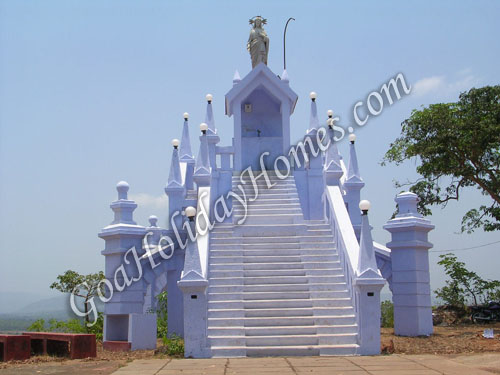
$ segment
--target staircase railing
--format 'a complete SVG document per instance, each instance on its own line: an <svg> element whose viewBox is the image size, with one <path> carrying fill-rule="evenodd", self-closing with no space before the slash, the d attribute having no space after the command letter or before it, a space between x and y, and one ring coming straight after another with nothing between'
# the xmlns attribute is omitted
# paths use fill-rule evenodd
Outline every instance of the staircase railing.
<svg viewBox="0 0 500 375"><path fill-rule="evenodd" d="M339 186L326 186L325 193L325 212L326 218L330 224L334 238L337 247L341 265L345 276L349 293L356 312L356 320L358 317L358 308L353 286L359 259L359 245L347 210L343 198L342 193Z"/></svg>

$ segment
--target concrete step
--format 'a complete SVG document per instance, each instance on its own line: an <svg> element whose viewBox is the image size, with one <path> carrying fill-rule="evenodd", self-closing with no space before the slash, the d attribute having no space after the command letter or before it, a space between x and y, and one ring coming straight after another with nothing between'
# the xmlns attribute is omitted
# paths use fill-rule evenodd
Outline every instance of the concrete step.
<svg viewBox="0 0 500 375"><path fill-rule="evenodd" d="M235 225L233 229L232 235L242 237L257 237L277 235L278 236L293 236L302 235L307 232L307 227L305 224L301 223L286 224L274 223L272 225L266 224L258 224L246 223L242 225Z"/></svg>
<svg viewBox="0 0 500 375"><path fill-rule="evenodd" d="M250 308L228 309L214 309L210 308L208 311L208 318L214 318L261 317L265 318L284 317L307 316L338 316L353 315L354 311L352 307L300 307L290 306L283 308L272 307L262 308Z"/></svg>
<svg viewBox="0 0 500 375"><path fill-rule="evenodd" d="M211 244L239 244L268 243L295 242L304 243L311 242L322 243L324 242L329 243L333 243L333 237L331 234L327 236L312 236L308 235L298 236L285 236L253 237L239 237L233 236L229 237L225 236L221 237L212 231L210 236L210 240Z"/></svg>
<svg viewBox="0 0 500 375"><path fill-rule="evenodd" d="M233 277L242 277L271 276L306 276L306 270L302 269L281 269L277 270L248 270L234 271L236 270L223 271L211 270L209 274L209 278L216 277L216 278Z"/></svg>
<svg viewBox="0 0 500 375"><path fill-rule="evenodd" d="M301 307L352 307L351 300L350 298L318 298L313 300L309 298L303 298L299 299L279 299L257 300L247 300L219 301L208 301L208 309L227 309L231 310L238 309L253 309L276 308Z"/></svg>
<svg viewBox="0 0 500 375"><path fill-rule="evenodd" d="M248 207L246 212L244 209L234 209L233 215L240 217L244 215L245 213L249 215L262 215L271 214L269 215L278 214L302 214L302 209L294 205L291 207L284 207L276 208L258 208L252 205Z"/></svg>
<svg viewBox="0 0 500 375"><path fill-rule="evenodd" d="M278 248L274 249L270 248L252 249L233 249L235 248L223 249L217 248L215 249L211 249L210 253L211 257L217 258L220 257L243 257L251 259L262 256L279 256L286 260L285 258L291 256L338 256L334 248L316 248L310 249L290 248Z"/></svg>
<svg viewBox="0 0 500 375"><path fill-rule="evenodd" d="M339 260L338 255L329 254L325 255L314 255L305 254L301 255L255 255L251 256L249 255L245 256L241 255L223 256L216 256L212 255L210 258L210 264L220 264L224 263L228 264L241 263L290 263L295 262L299 263L303 260L307 262L334 262Z"/></svg>
<svg viewBox="0 0 500 375"><path fill-rule="evenodd" d="M288 224L296 223L303 220L303 216L302 213L291 213L289 214L286 213L282 214L278 214L256 215L252 214L244 215L233 215L232 219L234 223L239 222L242 218L244 221L241 225L249 224L262 225Z"/></svg>
<svg viewBox="0 0 500 375"><path fill-rule="evenodd" d="M263 317L245 317L241 318L239 317L235 318L231 317L215 318L208 318L209 326L228 326L232 327L241 325L242 324L246 327L256 327L279 326L292 326L299 325L303 326L307 325L314 326L315 324L324 325L329 325L354 324L355 319L354 315L341 315L337 316L297 316Z"/></svg>
<svg viewBox="0 0 500 375"><path fill-rule="evenodd" d="M247 197L247 207L251 206L255 206L255 207L264 205L269 204L278 204L282 205L293 204L300 204L300 199L299 201L298 195L294 196L290 196L286 196L281 198L275 197L264 197L260 196L257 200L250 202L248 200L254 196ZM241 203L235 200L233 203L233 207L235 210L239 208L243 207Z"/></svg>
<svg viewBox="0 0 500 375"><path fill-rule="evenodd" d="M283 240L283 242L269 242L265 241L248 243L241 241L237 239L233 241L235 243L215 243L211 242L210 250L228 250L239 249L243 250L262 249L274 250L275 249L328 249L338 252L334 243L325 241L311 242L313 241L303 242L295 241L292 237L291 239Z"/></svg>
<svg viewBox="0 0 500 375"><path fill-rule="evenodd" d="M303 262L297 263L295 261L291 262L271 262L266 264L256 263L243 263L243 269L246 270L263 269L261 270L272 269L298 268L309 269L332 268L340 268L340 261L307 262Z"/></svg>
<svg viewBox="0 0 500 375"><path fill-rule="evenodd" d="M320 334L324 335L333 334L331 335L340 334L357 334L357 325L354 324L350 325L341 325L325 326L321 325L291 326L277 326L255 327L245 327L241 326L229 327L224 327L212 326L208 327L208 334L212 336L227 336L231 335L244 336L254 336L277 335L297 335Z"/></svg>
<svg viewBox="0 0 500 375"><path fill-rule="evenodd" d="M226 301L241 300L245 301L252 300L271 300L282 299L280 300L318 298L322 299L350 298L350 293L346 290L320 290L311 292L307 290L289 291L285 293L281 291L252 291L238 292L233 290L223 291L219 291L216 289L211 289L209 285L208 297L209 301ZM296 285L297 289L301 285ZM218 289L223 287L214 287Z"/></svg>
<svg viewBox="0 0 500 375"><path fill-rule="evenodd" d="M304 269L303 263L294 261L295 262L289 262L271 263L263 265L259 263L234 263L230 264L226 263L214 263L211 258L210 263L209 271L216 270L233 270L242 269L246 270L275 269Z"/></svg>

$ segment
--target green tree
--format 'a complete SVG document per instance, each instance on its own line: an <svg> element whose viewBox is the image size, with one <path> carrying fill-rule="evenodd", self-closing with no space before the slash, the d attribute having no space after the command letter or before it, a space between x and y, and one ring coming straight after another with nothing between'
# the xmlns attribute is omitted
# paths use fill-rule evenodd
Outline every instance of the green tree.
<svg viewBox="0 0 500 375"><path fill-rule="evenodd" d="M51 284L49 288L58 290L64 293L70 293L77 297L81 297L84 301L85 317L85 321L87 328L90 324L89 323L88 305L91 298L98 296L99 291L99 287L101 294L104 294L104 287L101 281L105 278L103 271L86 275L82 275L72 270L68 270L63 274L56 277L58 281Z"/></svg>
<svg viewBox="0 0 500 375"><path fill-rule="evenodd" d="M486 231L500 230L500 85L468 90L461 94L458 102L434 104L420 110L414 110L409 118L402 123L402 134L390 146L381 164L392 162L398 165L415 157L420 162L416 169L422 177L413 183L403 184L397 183L398 186L411 185L410 190L420 196L419 211L425 215L432 214L428 206L437 205L445 206L450 201L458 201L462 190L469 187L478 188L482 194L492 199L489 204L472 208L463 216L461 228L463 232L471 232L481 227Z"/></svg>
<svg viewBox="0 0 500 375"><path fill-rule="evenodd" d="M440 255L441 260L437 263L443 266L446 274L450 279L446 281L446 286L435 291L437 297L441 299L447 304L459 308L463 308L469 301L473 302L475 306L486 301L500 293L500 281L496 280L484 280L476 273L467 269L464 263L459 261L455 255L449 253Z"/></svg>

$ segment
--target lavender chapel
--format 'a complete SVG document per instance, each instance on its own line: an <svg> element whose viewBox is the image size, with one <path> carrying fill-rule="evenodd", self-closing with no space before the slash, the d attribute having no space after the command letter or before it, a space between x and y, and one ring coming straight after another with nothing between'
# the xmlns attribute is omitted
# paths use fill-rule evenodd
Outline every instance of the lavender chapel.
<svg viewBox="0 0 500 375"><path fill-rule="evenodd" d="M127 196L135 188L122 180L116 186L117 198L110 206L115 218L97 234L104 242L104 257L107 292L105 305L103 347L113 350L155 349L157 340L156 296L165 290L168 294L168 336L178 335L184 339L186 357L197 358L221 357L375 355L380 354L380 290L387 284L392 294L395 334L405 336L429 335L433 333L428 252L432 246L427 234L435 227L417 212L417 195L407 192L397 195L398 214L383 226L391 235L391 241L384 245L373 240L369 221L371 204L363 194L362 160L357 161L356 136L351 133L339 139L331 110L324 117L317 114L317 103L321 100L314 91L300 101L286 70L274 73L268 66L269 38L265 30L267 20L259 15L251 19L247 48L251 63L245 76L228 71L228 90L225 96L225 115L233 119L234 131L231 145L220 144L215 114L212 107L213 95L206 95L206 116L203 124L191 124L187 112L179 121L179 127L172 136L171 163L164 190L169 202L167 228L160 227L156 216L150 216L148 223L135 223L133 214L138 205ZM297 104L310 106L310 120L292 118ZM291 122L305 133L299 141L290 139ZM337 142L349 142L349 155L340 155Z"/></svg>

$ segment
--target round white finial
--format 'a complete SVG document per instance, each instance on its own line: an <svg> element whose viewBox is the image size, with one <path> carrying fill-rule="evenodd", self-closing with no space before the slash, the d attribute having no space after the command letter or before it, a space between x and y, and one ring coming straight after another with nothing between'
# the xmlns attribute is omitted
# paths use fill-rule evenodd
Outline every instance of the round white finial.
<svg viewBox="0 0 500 375"><path fill-rule="evenodd" d="M352 133L350 133L348 138L351 143L354 143L356 140L356 135Z"/></svg>
<svg viewBox="0 0 500 375"><path fill-rule="evenodd" d="M157 227L157 225L158 217L154 215L149 216L149 220L148 218L151 227Z"/></svg>
<svg viewBox="0 0 500 375"><path fill-rule="evenodd" d="M314 101L317 97L317 93L313 91L311 93L310 91L309 97L310 95L310 99Z"/></svg>
<svg viewBox="0 0 500 375"><path fill-rule="evenodd" d="M171 142L172 146L175 148L177 148L179 146L180 142L178 139L173 139Z"/></svg>
<svg viewBox="0 0 500 375"><path fill-rule="evenodd" d="M186 121L187 120L189 119L189 113L188 112L184 112L183 117Z"/></svg>
<svg viewBox="0 0 500 375"><path fill-rule="evenodd" d="M368 211L371 207L371 203L367 200L362 200L361 202L360 200L359 206L360 210L364 212L362 213L367 213Z"/></svg>
<svg viewBox="0 0 500 375"><path fill-rule="evenodd" d="M200 125L200 129L202 132L206 132L207 128L208 130L208 125L205 123L201 123Z"/></svg>
<svg viewBox="0 0 500 375"><path fill-rule="evenodd" d="M332 111L331 109L327 111L328 118L329 116L330 118L333 117L333 109Z"/></svg>
<svg viewBox="0 0 500 375"><path fill-rule="evenodd" d="M127 195L129 188L129 184L125 181L121 181L117 183L116 188L116 189L118 193L118 199L128 199Z"/></svg>
<svg viewBox="0 0 500 375"><path fill-rule="evenodd" d="M213 99L213 95L211 94L207 94L206 96L206 100L210 103Z"/></svg>
<svg viewBox="0 0 500 375"><path fill-rule="evenodd" d="M196 208L190 206L185 209L185 215L189 218L194 218L194 217L196 214Z"/></svg>
<svg viewBox="0 0 500 375"><path fill-rule="evenodd" d="M122 192L127 192L129 189L129 184L125 181L121 181L117 183L116 187L119 192L124 191Z"/></svg>

